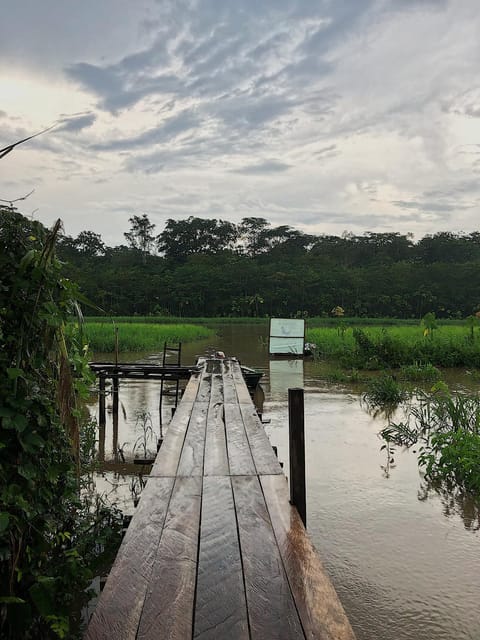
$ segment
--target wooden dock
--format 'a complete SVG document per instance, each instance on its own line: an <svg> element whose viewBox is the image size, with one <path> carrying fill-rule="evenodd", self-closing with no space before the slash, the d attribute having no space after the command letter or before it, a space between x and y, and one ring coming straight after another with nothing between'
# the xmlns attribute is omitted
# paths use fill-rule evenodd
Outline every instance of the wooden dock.
<svg viewBox="0 0 480 640"><path fill-rule="evenodd" d="M86 640L223 639L289 640L293 639L354 640L354 635L343 609L295 508L290 505L287 482L254 408L237 360L208 359L201 370L193 373L168 431L85 635Z"/></svg>

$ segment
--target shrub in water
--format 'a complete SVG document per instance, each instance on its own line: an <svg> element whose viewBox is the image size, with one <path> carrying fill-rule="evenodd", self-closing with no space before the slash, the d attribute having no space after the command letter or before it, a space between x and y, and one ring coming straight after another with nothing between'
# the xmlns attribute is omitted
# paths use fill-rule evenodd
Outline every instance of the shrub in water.
<svg viewBox="0 0 480 640"><path fill-rule="evenodd" d="M368 388L363 397L369 407L374 408L381 408L387 406L396 406L408 397L407 393L392 375L384 374L370 382Z"/></svg>

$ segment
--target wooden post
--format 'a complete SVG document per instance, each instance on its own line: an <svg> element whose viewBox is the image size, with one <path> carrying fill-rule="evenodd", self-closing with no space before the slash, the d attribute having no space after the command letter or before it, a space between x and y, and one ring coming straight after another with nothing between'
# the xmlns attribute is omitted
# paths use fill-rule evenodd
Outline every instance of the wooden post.
<svg viewBox="0 0 480 640"><path fill-rule="evenodd" d="M289 434L290 481L290 503L296 507L303 522L306 527L306 492L305 469L305 448L304 425L304 391L300 388L288 389Z"/></svg>
<svg viewBox="0 0 480 640"><path fill-rule="evenodd" d="M119 407L119 383L118 372L112 376L112 408L113 430L113 448L114 460L118 463L118 429Z"/></svg>
<svg viewBox="0 0 480 640"><path fill-rule="evenodd" d="M100 461L105 461L105 439L106 427L105 394L105 376L100 373L99 380L99 442L98 457Z"/></svg>

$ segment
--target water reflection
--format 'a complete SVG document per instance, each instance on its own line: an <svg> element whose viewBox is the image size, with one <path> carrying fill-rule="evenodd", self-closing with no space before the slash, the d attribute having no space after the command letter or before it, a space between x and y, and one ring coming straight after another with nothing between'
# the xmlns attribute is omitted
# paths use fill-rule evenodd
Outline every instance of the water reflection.
<svg viewBox="0 0 480 640"><path fill-rule="evenodd" d="M272 399L283 398L287 388L303 388L304 384L304 363L303 359L281 359L275 360L273 359L269 361L269 372L270 394Z"/></svg>
<svg viewBox="0 0 480 640"><path fill-rule="evenodd" d="M452 517L460 517L464 525L465 529L471 532L476 532L480 531L480 506L473 496L460 489L450 489L440 486L436 486L425 481L421 483L418 493L418 499L423 502L433 496L439 497L443 506L443 513L447 518Z"/></svg>

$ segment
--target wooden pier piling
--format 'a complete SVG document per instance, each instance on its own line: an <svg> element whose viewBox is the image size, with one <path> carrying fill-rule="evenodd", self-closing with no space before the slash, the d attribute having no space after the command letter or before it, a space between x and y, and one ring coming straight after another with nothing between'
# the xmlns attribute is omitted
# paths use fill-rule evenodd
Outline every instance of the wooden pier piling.
<svg viewBox="0 0 480 640"><path fill-rule="evenodd" d="M289 458L290 480L290 501L297 509L305 527L307 522L306 511L306 485L305 452L304 417L304 391L300 388L290 388L288 392L289 436Z"/></svg>

